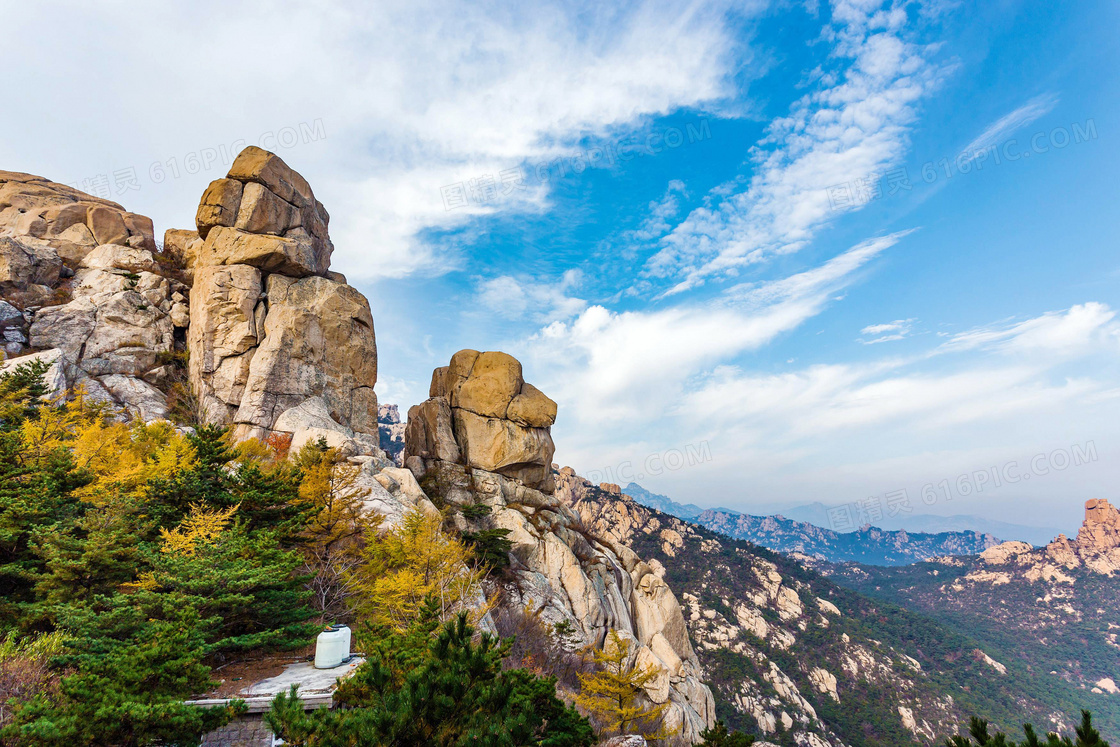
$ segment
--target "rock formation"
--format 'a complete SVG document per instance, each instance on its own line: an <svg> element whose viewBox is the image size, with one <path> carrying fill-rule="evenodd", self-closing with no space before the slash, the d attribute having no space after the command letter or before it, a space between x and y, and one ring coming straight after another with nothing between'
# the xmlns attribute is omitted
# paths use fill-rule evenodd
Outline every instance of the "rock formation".
<svg viewBox="0 0 1120 747"><path fill-rule="evenodd" d="M484 520L468 520L456 513L462 529L495 528L508 530L512 548L511 582L504 590L505 604L539 611L543 620L551 625L567 620L585 644L602 646L610 630L634 641L634 657L640 665L654 664L663 673L646 687L645 695L654 703L669 703L667 722L693 741L715 720L712 692L704 685L678 601L660 575L625 544L588 531L579 517L554 494L556 485L551 463L554 448L549 429L556 419L556 403L523 380L520 362L505 353L464 350L454 355L449 366L434 370L430 399L410 410L406 432L406 463L428 495L454 507L483 504L491 510Z"/></svg>
<svg viewBox="0 0 1120 747"><path fill-rule="evenodd" d="M397 464L403 466L403 454L405 443L405 424L401 422L399 410L397 404L379 404L378 415L380 443L381 449Z"/></svg>
<svg viewBox="0 0 1120 747"><path fill-rule="evenodd" d="M460 463L468 467L497 473L547 493L553 492L551 462L555 449L549 430L556 418L556 404L536 388L524 381L520 362L502 352L480 352L468 349L457 352L446 367L436 369L433 374L429 399L409 411L406 455L452 463Z"/></svg>
<svg viewBox="0 0 1120 747"><path fill-rule="evenodd" d="M968 577L972 580L990 580L998 583L1012 572L1020 572L1029 580L1055 580L1070 583L1074 579L1065 572L1080 568L1110 576L1120 570L1120 511L1104 499L1091 499L1085 503L1085 519L1075 539L1070 541L1063 533L1043 548L1036 549L1024 542L1010 542L1001 544L980 555L987 566L1004 567L997 571L976 571Z"/></svg>
<svg viewBox="0 0 1120 747"><path fill-rule="evenodd" d="M185 326L186 285L158 261L151 219L126 211L122 206L37 176L0 171L0 295L0 327L6 355L19 356L31 348L56 351L48 356L62 376L63 388L81 386L87 395L122 407L147 420L167 415L166 395L156 386L169 375L168 358L175 350L176 328Z"/></svg>
<svg viewBox="0 0 1120 747"><path fill-rule="evenodd" d="M179 230L166 232L164 245L187 266L193 278L188 345L190 352L190 377L208 421L233 425L236 438L290 435L296 440L324 436L332 446L367 454L378 448L378 410L374 387L377 375L376 343L369 302L339 274L328 271L333 247L327 231L329 216L304 179L277 156L251 146L236 158L226 178L213 181L203 194L196 216L197 234Z"/></svg>

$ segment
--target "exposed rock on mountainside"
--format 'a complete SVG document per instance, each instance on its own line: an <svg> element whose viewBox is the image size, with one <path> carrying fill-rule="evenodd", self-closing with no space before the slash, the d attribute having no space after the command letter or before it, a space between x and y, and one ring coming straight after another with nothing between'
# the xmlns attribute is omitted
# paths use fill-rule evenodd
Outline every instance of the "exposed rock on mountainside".
<svg viewBox="0 0 1120 747"><path fill-rule="evenodd" d="M0 329L7 355L22 355L30 348L59 351L51 355L62 375L60 385L82 387L88 396L124 407L136 415L150 419L167 415L167 401L157 385L168 376L167 358L175 351L176 322L187 287L157 262L151 219L128 212L117 204L35 176L0 171L0 295Z"/></svg>
<svg viewBox="0 0 1120 747"><path fill-rule="evenodd" d="M1080 568L1093 572L1110 576L1120 570L1120 512L1105 499L1090 499L1085 506L1085 520L1073 542L1062 533L1044 548L1036 549L1023 542L1005 542L979 555L985 566L1010 566L1009 571L1030 581L1049 580L1072 583L1074 579L1064 572ZM979 570L965 578L976 580L993 571ZM996 578L1002 578L997 571Z"/></svg>
<svg viewBox="0 0 1120 747"><path fill-rule="evenodd" d="M1091 500L1086 504L1085 521L1075 540L1061 536L1042 549L1023 542L1007 542L970 557L947 557L902 568L881 568L864 565L843 565L823 569L836 580L854 589L937 617L948 626L977 638L996 659L1008 665L1016 662L1027 668L1052 689L1075 688L1085 694L1078 707L1090 707L1108 739L1120 739L1120 703L1108 687L1099 683L1120 678L1120 628L1115 615L1120 606L1120 583L1115 575L1120 566L1120 513L1106 500Z"/></svg>
<svg viewBox="0 0 1120 747"><path fill-rule="evenodd" d="M403 454L405 443L405 424L401 422L397 404L379 404L378 417L379 428L380 446L387 456L399 465L403 465Z"/></svg>
<svg viewBox="0 0 1120 747"><path fill-rule="evenodd" d="M187 263L193 278L189 340L191 381L197 391L207 421L234 425L236 438L265 438L274 434L325 437L330 445L353 451L367 452L378 447L377 401L374 392L377 374L376 344L369 302L339 275L328 271L333 246L326 231L329 217L305 180L275 155L250 146L237 157L227 177L210 183L197 210L198 239L180 231L168 232L164 243Z"/></svg>
<svg viewBox="0 0 1120 747"><path fill-rule="evenodd" d="M556 419L556 404L532 385L524 382L520 362L505 353L461 350L453 356L449 365L433 371L429 400L409 410L406 440L406 455L452 463L461 463L471 468L495 472L547 493L552 493L551 461L555 450L549 429Z"/></svg>
<svg viewBox="0 0 1120 747"><path fill-rule="evenodd" d="M1057 688L1042 682L998 648L941 626L939 622L867 598L840 587L785 557L640 505L627 496L612 495L564 468L558 480L557 496L575 509L592 532L631 546L653 566L664 568L664 577L682 598L689 631L706 679L714 688L719 717L741 729L761 731L768 742L803 745L939 745L966 716L978 713L1011 729L1026 715L1051 728L1061 727L1060 714L1084 706L1073 687ZM874 568L885 573L904 569Z"/></svg>
<svg viewBox="0 0 1120 747"><path fill-rule="evenodd" d="M410 411L406 437L406 463L417 475L425 491L435 499L459 508L481 504L489 507L489 516L478 522L481 527L509 530L513 563L503 603L517 609L532 608L550 625L567 621L584 644L602 645L611 630L632 641L637 664L658 666L662 674L647 685L645 695L654 703L669 703L665 721L692 741L714 721L714 700L703 682L678 600L662 578L663 570L642 561L630 548L606 535L587 531L576 514L552 495L555 484L551 472L552 442L549 429L556 417L556 404L522 379L520 363L504 353L465 351L457 352L448 367L435 370L430 399ZM475 529L473 521L457 515L464 529Z"/></svg>
<svg viewBox="0 0 1120 747"><path fill-rule="evenodd" d="M775 551L799 554L830 563L859 562L880 565L904 565L945 555L969 555L979 553L1000 543L994 536L971 531L947 532L936 534L909 533L905 531L889 531L870 526L861 527L858 531L843 533L788 519L779 515L759 517L722 510L705 510L694 520L705 527L729 536L746 540Z"/></svg>

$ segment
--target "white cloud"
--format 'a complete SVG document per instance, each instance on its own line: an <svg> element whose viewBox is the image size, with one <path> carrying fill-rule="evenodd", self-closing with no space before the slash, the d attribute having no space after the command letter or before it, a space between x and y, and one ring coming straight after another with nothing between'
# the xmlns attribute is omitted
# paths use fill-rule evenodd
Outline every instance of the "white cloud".
<svg viewBox="0 0 1120 747"><path fill-rule="evenodd" d="M1004 352L1064 357L1098 351L1113 353L1120 349L1120 323L1114 321L1116 312L1103 303L1091 302L1074 306L1065 312L1055 311L1025 321L977 328L951 337L941 348L951 352L984 348L999 350Z"/></svg>
<svg viewBox="0 0 1120 747"><path fill-rule="evenodd" d="M861 343L868 345L903 339L910 335L914 319L902 319L887 323L869 325L860 330L860 334L873 339L859 339Z"/></svg>
<svg viewBox="0 0 1120 747"><path fill-rule="evenodd" d="M731 337L748 323L745 318L707 316L703 325L693 316L678 325L678 318L643 319L651 327L647 331L601 310L592 329L604 335L598 366L576 355L571 332L546 341L559 343L554 361L570 356L577 368L549 371L572 384L567 396L580 392L626 426L614 429L612 418L593 419L566 399L561 400L562 421L558 425L558 458L579 468L600 468L627 460L639 465L646 454L708 441L714 461L663 479L659 486L679 499L749 508L749 495L783 496L785 500L846 500L954 475L961 465L972 469L1058 446L1068 446L1114 433L1114 414L1120 391L1105 372L1114 368L1120 353L1120 325L1112 308L1092 301L1023 321L987 326L951 337L945 344L905 357L886 355L861 363L823 363L779 373L726 362L737 344L715 345L721 325ZM756 312L761 320L783 313L791 298ZM773 327L745 346L749 351L774 340ZM693 360L706 352L715 363L677 368L682 359ZM595 391L599 379L620 376L613 387ZM1035 497L1057 500L1040 482ZM1088 478L1079 474L1063 476L1061 485ZM608 359L605 351L618 348L622 360ZM813 283L788 283L788 287L811 288ZM643 349L649 354L627 365ZM1089 361L1103 355L1102 368Z"/></svg>
<svg viewBox="0 0 1120 747"><path fill-rule="evenodd" d="M1033 98L1023 105L993 123L960 151L970 160L974 158L981 152L1004 141L1014 132L1032 123L1053 110L1059 102L1059 97L1053 93L1045 93Z"/></svg>
<svg viewBox="0 0 1120 747"><path fill-rule="evenodd" d="M677 216L680 210L680 197L687 197L686 187L682 181L674 179L669 182L665 193L661 199L652 201L648 204L648 216L640 228L623 234L623 239L627 241L647 241L660 237L672 227L669 221Z"/></svg>
<svg viewBox="0 0 1120 747"><path fill-rule="evenodd" d="M536 368L545 372L547 391L561 403L567 413L586 424L623 423L664 413L682 396L687 382L728 358L761 347L820 313L837 293L852 282L860 268L909 233L902 232L864 242L816 268L768 283L735 286L710 303L682 304L664 310L615 312L595 304L570 322L556 322L543 329L531 342L530 351L537 362Z"/></svg>
<svg viewBox="0 0 1120 747"><path fill-rule="evenodd" d="M558 280L544 279L519 279L506 275L482 281L478 287L478 298L481 305L502 318L509 319L528 319L538 322L547 322L557 320L566 320L586 309L589 304L584 300L568 294L580 285L583 279L581 271L577 269L569 269Z"/></svg>
<svg viewBox="0 0 1120 747"><path fill-rule="evenodd" d="M902 38L907 14L901 9L878 10L881 2L838 2L833 9L834 26L824 35L833 43L833 56L848 65L840 76L821 75L818 90L799 99L788 114L771 122L767 136L752 151L755 168L745 190L724 196L723 189L712 192L710 204L696 209L661 242L661 248L646 264L646 275L677 282L666 293L678 293L703 283L707 277L736 274L742 267L774 254L795 252L807 244L821 227L839 214L830 203L827 189L882 173L901 158L908 145L908 128L915 118L917 102L935 85L942 71L925 60L926 50Z"/></svg>
<svg viewBox="0 0 1120 747"><path fill-rule="evenodd" d="M1087 303L1014 324L984 328L961 334L926 354L904 358L886 357L869 363L816 365L787 374L758 374L723 365L688 395L680 410L711 425L730 424L752 442L774 444L828 438L836 431L894 424L909 430L935 430L972 422L991 421L1014 413L1058 409L1068 402L1111 392L1112 385L1083 376L1051 378L1050 372L1062 365L1094 353L1120 354L1120 323L1114 321L1115 312L1102 303ZM919 370L934 358L955 355L941 371ZM1008 360L1004 353L1039 353Z"/></svg>
<svg viewBox="0 0 1120 747"><path fill-rule="evenodd" d="M473 215L498 209L533 208L547 198L542 190L527 191L494 207L446 211L440 187L573 150L579 138L605 136L682 107L707 107L731 96L740 51L735 29L719 2L678 5L658 0L589 9L557 3L510 6L491 2L273 3L268 10L208 1L188 5L103 3L22 4L6 8L0 41L10 60L5 93L39 112L82 111L82 138L73 138L73 118L44 116L6 117L0 124L0 162L68 182L127 166L137 167L144 189L121 196L131 209L153 216L159 229L188 226L205 184L227 170L220 161L195 174L184 171L185 154L243 139L254 143L262 132L321 120L327 137L276 151L305 175L331 213L336 268L357 280L445 270L462 262L458 255L444 256L424 231L461 226ZM175 159L180 175L155 185L146 178L149 164ZM74 70L96 71L97 86ZM129 28L129 44L120 43L121 28Z"/></svg>

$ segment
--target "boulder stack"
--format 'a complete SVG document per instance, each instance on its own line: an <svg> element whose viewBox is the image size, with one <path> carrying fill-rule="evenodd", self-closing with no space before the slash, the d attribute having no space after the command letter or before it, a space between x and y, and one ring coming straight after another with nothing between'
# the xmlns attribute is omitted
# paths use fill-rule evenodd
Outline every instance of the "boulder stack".
<svg viewBox="0 0 1120 747"><path fill-rule="evenodd" d="M5 354L18 360L34 349L43 350L60 376L52 385L60 389L79 386L92 398L114 404L149 420L167 414L166 397L156 385L167 377L169 357L175 352L175 329L186 327L186 286L160 263L150 218L126 211L118 204L33 175L0 171L0 343Z"/></svg>
<svg viewBox="0 0 1120 747"><path fill-rule="evenodd" d="M557 413L556 403L523 379L521 363L503 352L482 352L466 349L455 353L448 366L434 370L428 401L410 409L406 434L405 457L444 461L500 474L547 493L554 491L551 467L555 447L549 432Z"/></svg>
<svg viewBox="0 0 1120 747"><path fill-rule="evenodd" d="M196 216L197 232L168 231L164 244L187 265L193 277L189 331L190 377L208 421L233 425L236 438L288 435L299 441L309 429L341 449L367 453L378 446L377 402L374 390L378 370L372 313L365 297L328 268L333 247L327 232L329 216L304 179L275 154L250 146L236 158L227 177L213 182L205 189Z"/></svg>
<svg viewBox="0 0 1120 747"><path fill-rule="evenodd" d="M647 684L644 697L651 703L666 704L666 725L692 742L714 722L714 699L709 689L703 685L697 659L688 639L682 609L666 583L629 546L590 531L555 488L579 479L553 472L552 460L555 449L549 430L558 416L556 403L524 380L520 362L505 353L462 350L453 356L448 366L434 370L428 401L410 409L405 434L405 465L415 474L427 495L450 508L450 516L461 531L505 530L512 545L508 584L504 584L500 604L521 614L528 608L549 626L567 622L584 644L601 647L612 631L632 642L632 659L639 665L657 667L659 675ZM461 510L486 506L485 512Z"/></svg>

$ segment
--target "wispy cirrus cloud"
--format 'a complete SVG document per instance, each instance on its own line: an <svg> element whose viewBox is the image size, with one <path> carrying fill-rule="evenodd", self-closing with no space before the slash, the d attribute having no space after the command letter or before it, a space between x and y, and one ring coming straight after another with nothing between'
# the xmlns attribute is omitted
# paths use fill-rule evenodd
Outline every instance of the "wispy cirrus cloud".
<svg viewBox="0 0 1120 747"><path fill-rule="evenodd" d="M893 322L869 325L861 329L860 333L863 337L858 340L863 344L868 345L903 339L910 335L915 319L900 319Z"/></svg>
<svg viewBox="0 0 1120 747"><path fill-rule="evenodd" d="M832 5L832 23L823 36L831 45L836 68L816 76L817 90L797 100L788 114L771 122L766 137L752 149L753 172L742 191L714 190L707 205L696 209L660 242L660 250L646 262L645 276L673 283L662 295L668 296L693 288L716 276L731 276L771 255L798 251L812 240L821 227L836 217L827 197L827 187L887 169L901 158L909 143L909 127L916 118L918 101L936 86L944 71L929 61L927 48L906 39L907 12L897 7L841 1Z"/></svg>
<svg viewBox="0 0 1120 747"><path fill-rule="evenodd" d="M1016 322L1007 322L977 328L953 336L940 347L942 351L953 352L983 349L1022 354L1036 353L1063 357L1095 351L1120 352L1120 323L1115 320L1117 312L1101 302L1089 302L1073 306L1069 310L1049 312L1034 318Z"/></svg>
<svg viewBox="0 0 1120 747"><path fill-rule="evenodd" d="M1052 111L1060 101L1057 93L1047 92L1034 97L1023 105L994 122L972 141L962 149L961 153L968 159L974 158L976 154L1005 141L1011 134L1041 118Z"/></svg>
<svg viewBox="0 0 1120 747"><path fill-rule="evenodd" d="M706 303L682 303L661 310L616 312L599 305L591 306L570 321L556 321L538 332L526 345L552 394L571 416L585 423L605 426L660 416L683 396L687 382L736 355L762 347L821 313L838 294L856 280L859 270L910 233L905 231L866 241L814 268L770 282L735 286Z"/></svg>

